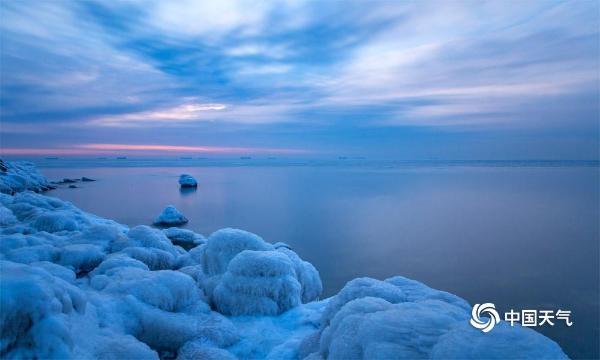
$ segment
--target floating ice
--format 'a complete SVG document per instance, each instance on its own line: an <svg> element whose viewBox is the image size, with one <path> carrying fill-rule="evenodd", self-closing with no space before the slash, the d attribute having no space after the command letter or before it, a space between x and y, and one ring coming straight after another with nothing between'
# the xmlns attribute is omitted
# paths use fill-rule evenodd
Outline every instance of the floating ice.
<svg viewBox="0 0 600 360"><path fill-rule="evenodd" d="M504 321L496 325L491 336L473 328L468 324L470 305L457 296L430 288L419 282L398 276L383 281L367 278L352 279L336 296L317 302L323 288L318 271L284 243L269 244L257 235L237 229L221 229L206 238L189 230L174 228L160 230L143 225L131 228L86 213L66 202L29 191L43 191L47 181L29 164L1 164L0 198L0 357L8 359L24 358L97 359L232 359L236 358L299 359L374 359L407 358L454 359L567 358L556 343L531 329L508 326Z"/></svg>
<svg viewBox="0 0 600 360"><path fill-rule="evenodd" d="M155 225L166 226L175 226L184 224L188 222L188 219L173 206L169 204L156 219L154 223Z"/></svg>
<svg viewBox="0 0 600 360"><path fill-rule="evenodd" d="M193 188L197 187L197 183L196 179L192 176L187 174L182 174L179 179L179 181L180 187L185 188Z"/></svg>

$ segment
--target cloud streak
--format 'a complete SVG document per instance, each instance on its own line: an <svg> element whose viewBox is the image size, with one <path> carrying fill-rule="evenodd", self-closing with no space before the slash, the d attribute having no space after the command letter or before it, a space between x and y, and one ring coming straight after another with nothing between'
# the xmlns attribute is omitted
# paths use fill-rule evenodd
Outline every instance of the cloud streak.
<svg viewBox="0 0 600 360"><path fill-rule="evenodd" d="M122 143L121 135L136 143L155 143L154 130L170 135L166 142L190 144L219 136L225 147L287 148L287 142L320 151L336 147L342 152L361 147L384 154L400 151L394 146L381 147L384 137L373 136L366 146L360 136L361 132L396 134L410 133L412 128L490 132L512 129L516 135L522 131L582 134L598 134L600 6L597 2L530 1L517 7L498 2L465 1L461 2L270 2L224 1L216 3L186 0L106 2L92 0L83 2L0 2L1 21L0 134L4 148L31 148L32 140L49 149L82 143L73 133L91 143ZM560 103L560 111L550 110ZM53 136L37 136L41 131Z"/></svg>

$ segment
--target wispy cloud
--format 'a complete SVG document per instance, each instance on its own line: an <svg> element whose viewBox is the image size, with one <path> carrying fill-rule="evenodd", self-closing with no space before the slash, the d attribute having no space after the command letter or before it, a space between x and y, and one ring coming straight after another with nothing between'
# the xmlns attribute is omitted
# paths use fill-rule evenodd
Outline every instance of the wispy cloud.
<svg viewBox="0 0 600 360"><path fill-rule="evenodd" d="M80 139L71 137L74 133L90 142L117 142L118 135L148 144L156 130L169 134L171 143L190 142L189 137L201 138L216 134L230 145L264 143L277 148L291 141L319 149L329 148L333 138L340 148L351 148L361 132L401 133L404 127L430 127L493 131L493 125L520 131L525 127L562 133L582 129L597 134L600 54L600 5L596 2L528 1L512 7L500 2L359 2L232 1L200 2L191 0L106 2L91 0L83 2L0 2L2 40L0 77L1 133L4 148L28 147L33 138L45 145L76 144ZM378 137L373 135L370 149L378 149ZM560 102L562 111L548 110ZM54 135L42 137L40 132Z"/></svg>
<svg viewBox="0 0 600 360"><path fill-rule="evenodd" d="M168 108L149 111L134 112L100 117L90 120L87 124L105 126L124 127L142 125L146 125L149 123L167 123L178 122L201 121L211 120L210 115L203 116L207 113L224 110L228 107L224 104L200 103L191 103Z"/></svg>

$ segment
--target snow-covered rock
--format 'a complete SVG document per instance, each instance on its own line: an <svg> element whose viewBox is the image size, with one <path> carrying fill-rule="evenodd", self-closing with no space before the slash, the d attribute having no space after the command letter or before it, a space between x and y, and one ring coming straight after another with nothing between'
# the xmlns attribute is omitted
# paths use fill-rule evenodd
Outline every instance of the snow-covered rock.
<svg viewBox="0 0 600 360"><path fill-rule="evenodd" d="M210 276L222 274L226 271L230 261L238 254L245 250L253 250L262 251L273 250L274 248L257 235L249 232L237 229L226 228L217 231L210 235L205 246L203 248L202 258L197 260L203 264L205 273Z"/></svg>
<svg viewBox="0 0 600 360"><path fill-rule="evenodd" d="M197 187L197 181L193 176L186 174L182 174L179 179L179 181L180 187L185 188L193 188Z"/></svg>
<svg viewBox="0 0 600 360"><path fill-rule="evenodd" d="M259 359L378 359L401 358L458 359L567 358L556 343L531 329L508 326L504 321L496 325L492 337L472 327L468 323L471 308L465 300L449 293L432 289L421 283L399 276L382 281L366 278L353 279L335 296L317 302L323 288L318 271L284 243L270 244L255 234L235 229L219 229L206 239L192 231L174 228L160 230L144 225L130 228L84 212L67 202L26 190L43 190L40 175L29 165L0 164L7 168L0 180L0 224L0 357L8 359L157 359L161 358L194 359Z"/></svg>
<svg viewBox="0 0 600 360"><path fill-rule="evenodd" d="M44 359L55 358L69 358L73 347L75 334L70 333L66 315L73 312L84 313L86 305L85 297L79 289L63 280L50 274L42 268L15 263L8 261L0 261L0 321L0 352L3 358L40 358Z"/></svg>
<svg viewBox="0 0 600 360"><path fill-rule="evenodd" d="M293 266L288 257L283 254L273 251L259 251L245 250L239 254L229 263L227 271L214 291L214 301L219 312L230 315L277 315L299 305L301 301L301 286L297 279Z"/></svg>
<svg viewBox="0 0 600 360"><path fill-rule="evenodd" d="M205 243L206 239L201 235L194 232L190 230L182 229L175 227L170 227L172 228L162 229L163 233L171 240L174 245L178 245L187 250L197 246Z"/></svg>
<svg viewBox="0 0 600 360"><path fill-rule="evenodd" d="M12 194L28 190L39 192L49 190L54 188L43 175L38 172L34 164L29 162L4 162L0 160L0 193Z"/></svg>
<svg viewBox="0 0 600 360"><path fill-rule="evenodd" d="M430 359L468 359L472 360L483 359L566 359L567 357L558 344L532 329L517 325L513 328L507 323L502 321L494 327L492 336L476 329L464 322L455 325L450 330L440 337L430 353Z"/></svg>
<svg viewBox="0 0 600 360"><path fill-rule="evenodd" d="M196 285L191 277L182 273L169 270L151 271L138 267L127 266L117 268L107 274L96 275L91 278L91 285L95 290L116 294L121 294L131 296L144 303L163 310L173 312L188 310L192 307L197 311L206 312L210 310L204 299L204 294Z"/></svg>
<svg viewBox="0 0 600 360"><path fill-rule="evenodd" d="M178 353L177 360L195 360L199 359L208 360L236 360L237 358L228 351L214 346L211 342L203 340L198 341L189 341L179 349Z"/></svg>
<svg viewBox="0 0 600 360"><path fill-rule="evenodd" d="M88 272L92 270L101 263L105 256L105 254L98 246L89 244L70 244L72 245L67 245L62 248L60 254L58 261L59 264L72 269L77 273Z"/></svg>
<svg viewBox="0 0 600 360"><path fill-rule="evenodd" d="M173 206L169 204L155 220L154 223L155 225L164 226L175 226L184 224L188 222L188 219Z"/></svg>
<svg viewBox="0 0 600 360"><path fill-rule="evenodd" d="M210 235L205 244L190 250L187 256L182 257L182 265L186 265L183 271L190 272L205 291L212 305L222 313L230 315L277 315L304 302L308 302L317 299L323 289L318 272L312 265L303 261L290 249L276 249L257 235L239 229L221 229Z"/></svg>
<svg viewBox="0 0 600 360"><path fill-rule="evenodd" d="M395 358L418 359L468 359L491 358L495 359L544 358L565 359L565 355L556 343L529 329L518 327L507 330L507 324L501 321L498 326L501 330L493 336L487 335L469 325L470 307L468 303L457 296L430 288L421 283L402 277L394 277L383 281L367 278L355 279L347 283L340 293L332 298L323 312L320 329L306 337L299 350L300 357L315 359L386 359Z"/></svg>

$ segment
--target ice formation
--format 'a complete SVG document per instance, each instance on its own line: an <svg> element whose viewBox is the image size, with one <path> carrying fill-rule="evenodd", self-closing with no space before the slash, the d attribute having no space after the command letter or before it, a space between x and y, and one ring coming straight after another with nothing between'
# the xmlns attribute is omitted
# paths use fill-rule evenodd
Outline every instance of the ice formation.
<svg viewBox="0 0 600 360"><path fill-rule="evenodd" d="M34 164L27 162L4 162L0 160L0 193L12 194L23 191L28 190L36 192L44 191L55 188L47 181L47 179L37 171Z"/></svg>
<svg viewBox="0 0 600 360"><path fill-rule="evenodd" d="M166 226L175 226L184 224L188 222L188 219L172 205L168 205L156 219L154 223L155 225Z"/></svg>
<svg viewBox="0 0 600 360"><path fill-rule="evenodd" d="M181 174L179 180L180 187L185 188L193 188L197 187L197 183L196 179L192 176L187 174Z"/></svg>
<svg viewBox="0 0 600 360"><path fill-rule="evenodd" d="M171 227L163 230L163 233L171 240L174 245L178 245L187 250L203 244L207 241L203 236L192 231L175 227Z"/></svg>
<svg viewBox="0 0 600 360"><path fill-rule="evenodd" d="M64 201L32 192L45 190L47 182L31 165L10 163L0 178L0 305L0 356L4 359L30 358L59 359L233 359L237 358L302 359L378 359L401 358L413 359L544 358L567 358L556 343L533 330L498 323L492 333L485 334L469 325L470 304L455 295L432 289L416 281L397 276L383 281L367 278L352 279L336 296L319 301L322 286L318 271L284 243L270 244L255 234L235 229L221 229L206 238L189 230L170 228L161 230L142 225L131 228L84 212Z"/></svg>

